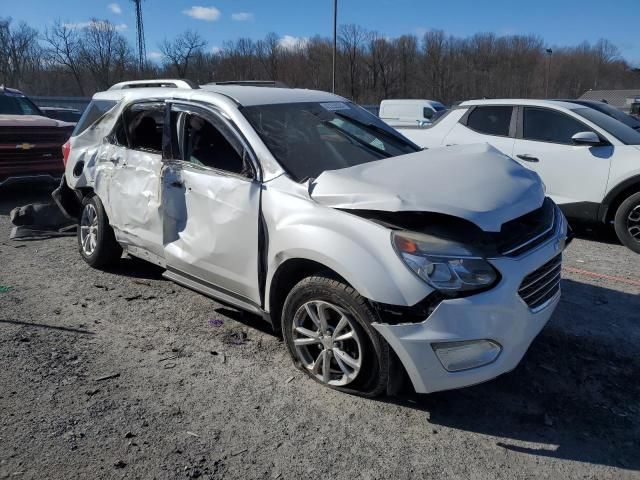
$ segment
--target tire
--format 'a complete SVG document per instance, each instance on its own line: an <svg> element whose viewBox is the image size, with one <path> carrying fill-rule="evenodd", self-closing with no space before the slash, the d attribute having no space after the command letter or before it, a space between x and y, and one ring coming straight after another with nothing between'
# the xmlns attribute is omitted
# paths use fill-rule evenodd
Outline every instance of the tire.
<svg viewBox="0 0 640 480"><path fill-rule="evenodd" d="M614 222L616 234L621 243L636 253L640 253L640 192L633 194L623 201L616 211Z"/></svg>
<svg viewBox="0 0 640 480"><path fill-rule="evenodd" d="M114 264L119 260L122 254L122 248L116 240L103 206L98 196L92 195L83 198L82 205L77 233L78 244L80 253L83 259L93 268L102 269Z"/></svg>
<svg viewBox="0 0 640 480"><path fill-rule="evenodd" d="M340 391L367 397L375 397L386 391L389 375L389 346L370 324L377 318L364 298L350 286L329 276L318 275L305 278L293 287L287 297L282 311L281 324L286 345L296 367L321 384ZM328 369L323 368L327 359Z"/></svg>

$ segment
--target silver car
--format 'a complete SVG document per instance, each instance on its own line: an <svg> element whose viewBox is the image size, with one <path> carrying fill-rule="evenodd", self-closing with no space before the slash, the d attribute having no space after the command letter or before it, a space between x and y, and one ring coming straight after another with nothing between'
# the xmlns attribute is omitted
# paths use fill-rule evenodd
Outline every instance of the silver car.
<svg viewBox="0 0 640 480"><path fill-rule="evenodd" d="M115 262L125 253L163 266L166 278L228 304L261 316L281 333L296 366L316 381L339 390L370 396L392 391L406 373L416 391L425 393L477 384L515 368L532 341L552 315L560 297L561 254L567 239L567 221L546 194L538 176L486 144L424 151L365 110L340 96L318 91L226 85L198 86L164 79L156 89L151 81L119 84L94 96L65 149L66 174L55 196L68 213L77 217L79 251L86 262L99 269Z"/></svg>

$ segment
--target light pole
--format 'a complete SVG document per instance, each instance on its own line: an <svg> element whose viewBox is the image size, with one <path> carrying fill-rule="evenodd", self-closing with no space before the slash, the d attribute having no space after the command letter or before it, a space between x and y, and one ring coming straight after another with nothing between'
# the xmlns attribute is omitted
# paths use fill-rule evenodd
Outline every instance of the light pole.
<svg viewBox="0 0 640 480"><path fill-rule="evenodd" d="M333 47L332 70L332 93L335 93L336 85L336 64L337 42L337 0L334 0L333 5Z"/></svg>
<svg viewBox="0 0 640 480"><path fill-rule="evenodd" d="M546 49L546 54L548 55L547 64L547 68L545 86L545 98L548 98L549 79L550 75L550 70L551 58L553 51L550 47Z"/></svg>

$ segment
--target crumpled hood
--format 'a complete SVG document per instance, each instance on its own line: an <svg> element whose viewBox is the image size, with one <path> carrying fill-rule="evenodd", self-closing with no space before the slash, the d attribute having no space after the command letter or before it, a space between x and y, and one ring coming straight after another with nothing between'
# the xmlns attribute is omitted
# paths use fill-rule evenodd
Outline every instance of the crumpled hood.
<svg viewBox="0 0 640 480"><path fill-rule="evenodd" d="M315 201L326 206L342 209L394 211L423 211L451 215L470 221L485 231L500 231L502 224L527 213L541 206L544 199L544 190L539 176L487 144L473 144L431 149L337 170L325 171L312 182L309 188L311 196Z"/></svg>

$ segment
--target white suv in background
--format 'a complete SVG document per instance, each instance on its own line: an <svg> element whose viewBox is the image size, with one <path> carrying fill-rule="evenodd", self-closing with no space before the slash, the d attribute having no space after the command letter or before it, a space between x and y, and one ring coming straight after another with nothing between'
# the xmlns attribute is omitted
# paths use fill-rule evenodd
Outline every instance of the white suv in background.
<svg viewBox="0 0 640 480"><path fill-rule="evenodd" d="M78 246L84 261L97 268L117 262L123 252L163 266L167 278L220 301L262 316L281 332L295 365L316 381L341 390L371 396L389 391L405 370L417 392L431 392L479 383L514 369L559 302L562 252L567 238L567 224L560 210L545 194L538 176L486 144L424 151L365 110L336 95L318 91L226 85L184 86L177 82L174 88L149 88L151 82L123 84L95 95L65 149L66 173L56 197L68 213L78 218Z"/></svg>
<svg viewBox="0 0 640 480"><path fill-rule="evenodd" d="M599 111L581 105L558 101L505 99L467 101L454 108L428 128L395 128L422 147L432 147L487 142L540 175L546 186L546 192L561 208L567 217L580 220L614 223L616 232L621 242L634 251L640 253L640 132Z"/></svg>

